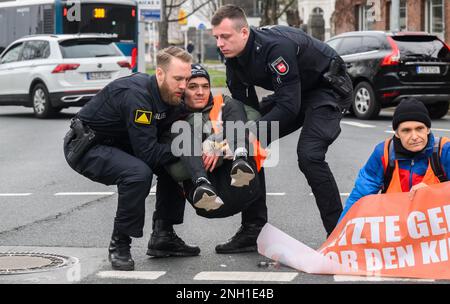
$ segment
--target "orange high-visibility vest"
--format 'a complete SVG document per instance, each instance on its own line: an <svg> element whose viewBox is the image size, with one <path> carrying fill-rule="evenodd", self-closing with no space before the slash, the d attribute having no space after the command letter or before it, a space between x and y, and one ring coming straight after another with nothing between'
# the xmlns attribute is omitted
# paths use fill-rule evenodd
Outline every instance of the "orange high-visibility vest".
<svg viewBox="0 0 450 304"><path fill-rule="evenodd" d="M219 94L213 98L213 106L209 114L210 120L211 121L213 130L215 134L222 132L222 126L223 122L222 117L222 108L224 104L223 95ZM264 148L263 148L258 140L254 140L252 143L255 155L254 157L258 172L260 171L263 165L264 160L267 158L267 154Z"/></svg>
<svg viewBox="0 0 450 304"><path fill-rule="evenodd" d="M403 192L401 185L400 178L398 160L395 160L395 167L392 173L392 178L387 189L383 193L388 193ZM422 182L428 185L431 185L440 183L439 179L436 175L431 165L431 156L428 161L428 167L424 176ZM390 144L392 140L391 138L385 141L384 148L383 162L384 172L386 172L388 168L389 164L389 159L390 155L389 154ZM440 139L440 143L439 158L442 152L442 147L448 142L450 142L450 138L443 137ZM385 178L387 177L385 173Z"/></svg>

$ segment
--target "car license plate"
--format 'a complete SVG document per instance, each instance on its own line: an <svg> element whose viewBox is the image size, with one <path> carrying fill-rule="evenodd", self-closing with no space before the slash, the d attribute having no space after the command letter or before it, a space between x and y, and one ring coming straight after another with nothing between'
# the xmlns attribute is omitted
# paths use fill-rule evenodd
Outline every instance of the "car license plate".
<svg viewBox="0 0 450 304"><path fill-rule="evenodd" d="M417 66L417 74L440 74L440 68L437 66Z"/></svg>
<svg viewBox="0 0 450 304"><path fill-rule="evenodd" d="M111 77L111 73L109 72L90 72L88 73L87 74L87 79L90 80L97 80L110 79Z"/></svg>

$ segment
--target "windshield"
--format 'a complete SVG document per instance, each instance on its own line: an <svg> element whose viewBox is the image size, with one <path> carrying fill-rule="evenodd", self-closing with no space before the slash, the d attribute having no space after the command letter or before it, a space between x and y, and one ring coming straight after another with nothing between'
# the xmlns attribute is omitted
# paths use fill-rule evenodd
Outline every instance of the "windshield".
<svg viewBox="0 0 450 304"><path fill-rule="evenodd" d="M103 57L122 56L121 52L116 48L111 40L105 39L72 39L60 42L60 47L62 54L63 58L82 58Z"/></svg>
<svg viewBox="0 0 450 304"><path fill-rule="evenodd" d="M435 36L396 36L392 37L395 41L400 51L401 56L423 57L428 58L450 59L450 52L446 46Z"/></svg>

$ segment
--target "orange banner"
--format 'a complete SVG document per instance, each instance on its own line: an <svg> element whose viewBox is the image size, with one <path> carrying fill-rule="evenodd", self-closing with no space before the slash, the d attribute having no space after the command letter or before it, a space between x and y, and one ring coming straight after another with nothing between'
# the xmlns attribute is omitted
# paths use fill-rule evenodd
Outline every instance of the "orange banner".
<svg viewBox="0 0 450 304"><path fill-rule="evenodd" d="M436 279L450 279L450 181L417 190L412 200L408 197L409 193L396 193L367 196L358 201L348 212L330 236L318 251L333 261L343 266L348 271L338 273L366 275Z"/></svg>

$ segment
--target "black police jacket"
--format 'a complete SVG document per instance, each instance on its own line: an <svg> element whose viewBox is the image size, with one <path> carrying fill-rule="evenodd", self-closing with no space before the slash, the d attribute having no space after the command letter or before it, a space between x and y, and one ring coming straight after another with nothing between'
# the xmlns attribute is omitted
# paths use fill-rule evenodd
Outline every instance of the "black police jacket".
<svg viewBox="0 0 450 304"><path fill-rule="evenodd" d="M280 131L287 129L290 123L294 121L300 112L302 94L316 88L324 87L323 74L327 72L332 58L339 55L334 50L326 44L308 35L301 30L285 26L273 26L260 28L251 28L249 38L243 53L238 57L226 59L227 85L234 99L243 101L244 103L257 109L260 107L254 86L258 86L275 92L262 100L263 102L274 103L272 110L263 116L259 121L280 121ZM317 103L323 102L317 99Z"/></svg>
<svg viewBox="0 0 450 304"><path fill-rule="evenodd" d="M159 138L163 131L169 129L172 123L178 116L178 109L169 105L162 101L157 84L156 76L150 76L146 74L138 73L118 79L110 83L84 106L77 115L83 122L93 129L102 142L110 142L126 151L131 153L148 164L150 168L154 169L177 159L171 153L170 145L159 143Z"/></svg>

